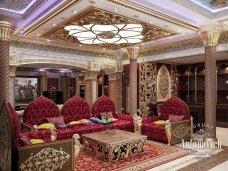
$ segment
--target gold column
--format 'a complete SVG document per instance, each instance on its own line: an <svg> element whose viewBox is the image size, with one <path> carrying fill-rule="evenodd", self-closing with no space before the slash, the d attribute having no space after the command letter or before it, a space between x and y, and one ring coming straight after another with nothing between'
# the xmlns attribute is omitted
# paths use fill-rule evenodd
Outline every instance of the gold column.
<svg viewBox="0 0 228 171"><path fill-rule="evenodd" d="M43 95L43 91L47 91L47 79L48 73L44 71L45 72L41 72L40 77L40 94Z"/></svg>
<svg viewBox="0 0 228 171"><path fill-rule="evenodd" d="M131 48L127 48L127 50L130 60L130 115L135 116L137 115L137 60L139 51L139 47L129 47Z"/></svg>
<svg viewBox="0 0 228 171"><path fill-rule="evenodd" d="M1 106L3 101L6 100L8 101L9 91L9 41L14 32L15 28L12 24L9 23L4 21L0 21L0 62L0 78L1 82L0 91L0 106Z"/></svg>
<svg viewBox="0 0 228 171"><path fill-rule="evenodd" d="M123 57L123 51L124 50L120 49L116 51L116 60L117 64L116 71L116 99L115 106L116 104L116 110L118 113L122 113L122 97L123 99L122 94L122 75L123 67L122 63Z"/></svg>
<svg viewBox="0 0 228 171"><path fill-rule="evenodd" d="M10 65L9 68L9 101L13 107L15 104L15 75L17 67L17 66Z"/></svg>
<svg viewBox="0 0 228 171"><path fill-rule="evenodd" d="M215 55L216 53L216 46L222 30L222 26L207 26L206 29L201 29L199 33L199 34L202 39L203 43L205 46L205 123L206 127L205 129L208 135L207 140L211 141L216 139L216 98L217 94L216 85L216 59Z"/></svg>
<svg viewBox="0 0 228 171"><path fill-rule="evenodd" d="M97 72L95 71L88 71L84 73L85 89L85 99L90 106L90 109L97 98Z"/></svg>

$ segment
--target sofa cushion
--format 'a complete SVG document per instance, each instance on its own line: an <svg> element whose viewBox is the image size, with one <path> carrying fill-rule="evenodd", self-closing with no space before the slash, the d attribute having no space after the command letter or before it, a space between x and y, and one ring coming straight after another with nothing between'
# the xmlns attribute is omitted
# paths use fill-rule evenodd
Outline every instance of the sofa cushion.
<svg viewBox="0 0 228 171"><path fill-rule="evenodd" d="M61 116L57 117L47 118L48 122L49 122L55 125L64 124L65 124L63 116Z"/></svg>
<svg viewBox="0 0 228 171"><path fill-rule="evenodd" d="M91 122L95 123L99 123L101 120L99 118L95 117L91 117L90 120Z"/></svg>
<svg viewBox="0 0 228 171"><path fill-rule="evenodd" d="M159 125L163 125L167 122L164 120L156 120L158 121L154 121L153 123Z"/></svg>
<svg viewBox="0 0 228 171"><path fill-rule="evenodd" d="M20 138L20 142L21 146L30 146L33 144L31 143L29 138L25 136L21 136Z"/></svg>
<svg viewBox="0 0 228 171"><path fill-rule="evenodd" d="M38 144L43 143L45 142L41 139L30 139L31 144Z"/></svg>
<svg viewBox="0 0 228 171"><path fill-rule="evenodd" d="M185 115L169 115L168 121L169 120L171 122L175 122L180 121L184 119Z"/></svg>
<svg viewBox="0 0 228 171"><path fill-rule="evenodd" d="M41 129L50 129L54 127L55 127L55 125L51 123L45 123L41 124L36 127L38 130Z"/></svg>

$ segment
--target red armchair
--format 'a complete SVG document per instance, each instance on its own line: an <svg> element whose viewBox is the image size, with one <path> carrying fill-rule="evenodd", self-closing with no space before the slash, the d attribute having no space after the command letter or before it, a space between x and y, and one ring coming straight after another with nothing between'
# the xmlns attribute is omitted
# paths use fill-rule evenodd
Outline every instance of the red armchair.
<svg viewBox="0 0 228 171"><path fill-rule="evenodd" d="M186 103L182 101L182 100L175 96L169 98L163 105L161 110L161 114L159 116L155 116L142 118L142 134L148 136L148 138L159 141L167 143L167 141L169 145L180 143L182 139L183 139L187 140L191 138L192 130L192 120L189 113L189 109ZM167 122L164 124L157 124L153 122L158 121L159 120L163 120ZM170 120L172 119L173 121Z"/></svg>
<svg viewBox="0 0 228 171"><path fill-rule="evenodd" d="M115 106L114 102L109 98L106 96L101 96L95 101L92 107L92 114L94 117L101 118L101 116L100 114L104 112L112 112L112 115L119 120L116 121L109 124L111 125L109 125L111 129L119 129L132 132L134 131L133 117L132 117L128 115L116 113Z"/></svg>
<svg viewBox="0 0 228 171"><path fill-rule="evenodd" d="M74 154L73 143L72 139L61 141L57 141L51 142L51 134L50 130L32 131L24 132L20 132L20 125L18 116L14 109L10 103L3 103L0 113L1 120L0 121L0 132L4 134L0 137L0 148L1 160L5 162L0 162L0 170L6 171L11 170L19 170L23 171L30 170L38 170L44 168L51 170L74 170ZM28 139L42 139L45 143L32 145ZM27 144L22 143L22 136L24 140L26 137L28 140Z"/></svg>
<svg viewBox="0 0 228 171"><path fill-rule="evenodd" d="M48 118L56 117L60 116L60 112L58 107L54 102L47 98L43 96L40 96L29 104L24 111L23 118L23 125L22 123L23 128L21 129L26 129L24 128L31 130L33 125L40 125L40 124L48 122L47 119Z"/></svg>

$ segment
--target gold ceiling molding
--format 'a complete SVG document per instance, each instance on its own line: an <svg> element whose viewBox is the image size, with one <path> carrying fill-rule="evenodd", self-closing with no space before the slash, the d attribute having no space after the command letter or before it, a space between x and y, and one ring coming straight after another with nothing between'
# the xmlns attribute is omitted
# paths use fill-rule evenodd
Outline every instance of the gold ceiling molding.
<svg viewBox="0 0 228 171"><path fill-rule="evenodd" d="M33 25L24 32L24 36L25 34L26 36L32 33L32 32L40 27L48 21L55 17L55 16L59 15L77 3L81 1L82 0L66 0L64 3L51 12L46 16L35 24Z"/></svg>
<svg viewBox="0 0 228 171"><path fill-rule="evenodd" d="M222 8L227 6L228 5L228 1L226 0L212 0L211 3L212 6L218 8Z"/></svg>
<svg viewBox="0 0 228 171"><path fill-rule="evenodd" d="M168 22L179 26L185 28L195 31L199 30L198 29L198 28L194 26L180 20L178 20L174 18L164 14L158 12L153 10L137 4L129 2L128 0L106 0L108 1L115 4L134 10L147 15L158 18L162 20L164 20Z"/></svg>
<svg viewBox="0 0 228 171"><path fill-rule="evenodd" d="M61 46L54 46L53 44L49 45L46 40L41 42L45 42L40 44L36 42L32 42L32 40L30 39L24 39L24 41L23 41L20 39L15 38L14 40L10 42L10 46L18 48L22 48L38 50L42 50L47 51L60 53L65 54L72 54L84 56L93 57L97 57L111 59L115 59L115 54L112 55L107 53L106 51L103 51L103 53L99 53L94 51L89 50L91 49L84 50L80 49L80 50L72 48L74 47L69 47L69 45L67 45L64 47L60 45Z"/></svg>
<svg viewBox="0 0 228 171"><path fill-rule="evenodd" d="M184 40L179 41L165 44L151 47L143 49L141 49L141 51L139 55L139 57L141 57L166 53L177 51L179 51L183 50L196 48L203 47L202 39L199 37L195 37L195 38ZM221 44L228 43L228 31L222 33L219 39L218 44Z"/></svg>
<svg viewBox="0 0 228 171"><path fill-rule="evenodd" d="M75 38L74 37L69 35L68 31L64 30L65 26L73 25L77 25L98 24L104 25L113 24L142 24L143 28L142 34L143 36L142 42L144 42L161 39L161 38L165 38L171 36L176 35L177 33L167 29L161 28L157 26L145 23L117 14L97 8L92 7L88 9L79 15L75 17L73 17L63 23L62 23L60 27L56 27L40 36L42 38L44 38L57 41L66 41L64 42L79 44L79 41ZM107 49L114 50L131 45L133 44L124 43L126 44L103 44L89 45L83 44L83 46L86 46L90 48L95 48L95 49L99 48L104 47Z"/></svg>

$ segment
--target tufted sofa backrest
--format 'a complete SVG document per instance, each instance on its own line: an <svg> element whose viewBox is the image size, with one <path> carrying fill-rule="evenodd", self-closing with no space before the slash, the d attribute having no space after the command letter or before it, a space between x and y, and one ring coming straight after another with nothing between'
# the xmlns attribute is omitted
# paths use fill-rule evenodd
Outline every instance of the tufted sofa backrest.
<svg viewBox="0 0 228 171"><path fill-rule="evenodd" d="M60 112L58 107L54 102L47 98L43 96L40 96L35 100L30 103L26 108L24 111L23 118L23 122L33 125L39 125L43 123L47 122L47 118L56 117L60 116Z"/></svg>
<svg viewBox="0 0 228 171"><path fill-rule="evenodd" d="M78 96L74 96L66 102L65 103L62 108L62 114L64 118L65 123L69 123L71 121L76 121L82 119L86 119L90 118L90 108L88 104L85 100Z"/></svg>
<svg viewBox="0 0 228 171"><path fill-rule="evenodd" d="M167 101L163 103L161 111L161 115L165 117L167 119L169 115L185 115L185 118L188 118L190 116L189 109L186 103L179 98L175 96L170 97Z"/></svg>
<svg viewBox="0 0 228 171"><path fill-rule="evenodd" d="M92 107L92 114L94 117L98 117L98 118L102 117L100 115L100 113L105 112L112 112L112 113L114 117L116 112L115 107L115 105L113 101L109 98L108 97L103 95L104 96L99 97L94 103Z"/></svg>
<svg viewBox="0 0 228 171"><path fill-rule="evenodd" d="M13 149L18 149L20 146L19 137L20 139L20 123L19 118L15 110L9 102L7 103L7 107L9 111L11 117L13 132Z"/></svg>

